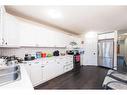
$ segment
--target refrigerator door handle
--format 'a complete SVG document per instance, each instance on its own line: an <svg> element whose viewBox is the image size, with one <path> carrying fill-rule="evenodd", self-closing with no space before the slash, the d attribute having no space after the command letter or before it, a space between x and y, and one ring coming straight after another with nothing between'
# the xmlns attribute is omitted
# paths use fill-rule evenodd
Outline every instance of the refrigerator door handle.
<svg viewBox="0 0 127 95"><path fill-rule="evenodd" d="M101 43L98 43L98 52L97 50L98 56L100 56L100 45L99 44Z"/></svg>

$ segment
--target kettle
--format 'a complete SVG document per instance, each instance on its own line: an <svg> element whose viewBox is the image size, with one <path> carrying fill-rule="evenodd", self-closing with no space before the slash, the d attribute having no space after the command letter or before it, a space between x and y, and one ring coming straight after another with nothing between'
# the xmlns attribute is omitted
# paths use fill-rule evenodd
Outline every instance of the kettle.
<svg viewBox="0 0 127 95"><path fill-rule="evenodd" d="M57 50L53 52L53 56L59 56L59 51Z"/></svg>

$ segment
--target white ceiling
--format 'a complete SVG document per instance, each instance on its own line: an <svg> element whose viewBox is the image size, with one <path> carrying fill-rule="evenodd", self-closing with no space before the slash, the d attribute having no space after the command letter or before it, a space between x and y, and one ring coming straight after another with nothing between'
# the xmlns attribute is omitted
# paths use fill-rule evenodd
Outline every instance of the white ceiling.
<svg viewBox="0 0 127 95"><path fill-rule="evenodd" d="M41 22L45 22L50 24L51 25L56 26L62 29L66 29L65 30L80 34L89 31L97 31L102 32L106 31L108 32L114 30L116 30L127 29L127 6L6 6L6 9L11 12L11 11L16 13L16 12L24 15L27 16L40 20ZM62 14L62 17L57 19L51 18L47 13L49 9L53 9L56 10Z"/></svg>

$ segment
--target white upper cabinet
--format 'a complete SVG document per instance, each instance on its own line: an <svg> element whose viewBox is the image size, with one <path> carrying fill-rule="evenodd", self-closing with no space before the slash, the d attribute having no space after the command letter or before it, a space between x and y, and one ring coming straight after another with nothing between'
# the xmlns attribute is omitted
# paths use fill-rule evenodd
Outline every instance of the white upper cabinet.
<svg viewBox="0 0 127 95"><path fill-rule="evenodd" d="M5 15L4 22L4 32L3 33L4 45L11 47L18 47L19 45L19 31L17 19L13 16L9 14L5 14L4 17Z"/></svg>
<svg viewBox="0 0 127 95"><path fill-rule="evenodd" d="M3 28L4 18L3 20L4 14L4 7L2 6L0 6L0 46L2 46L3 42L3 38L2 40L3 34Z"/></svg>
<svg viewBox="0 0 127 95"><path fill-rule="evenodd" d="M49 28L49 27L39 25L28 22L17 18L5 12L4 7L1 7L0 12L0 47L13 47L26 46L43 47L68 47L70 43L70 42L75 41L73 42L79 43L79 38L71 36L67 34L63 33L63 31L58 30ZM76 47L79 46L78 44Z"/></svg>
<svg viewBox="0 0 127 95"><path fill-rule="evenodd" d="M98 38L99 40L104 39L111 39L115 37L115 33L113 32L110 33L100 34L99 33Z"/></svg>
<svg viewBox="0 0 127 95"><path fill-rule="evenodd" d="M20 38L20 45L23 46L33 46L37 47L35 46L40 47L67 47L71 41L72 41L71 36L61 32L61 31L50 29L46 27L42 27L38 25L39 26L23 21L19 21ZM75 36L74 39L75 41Z"/></svg>
<svg viewBox="0 0 127 95"><path fill-rule="evenodd" d="M54 47L55 45L55 43L53 37L55 38L53 33L49 30L35 25L33 24L28 23L23 21L19 21L20 25L20 45L23 46L33 46L37 47L35 46L40 47Z"/></svg>
<svg viewBox="0 0 127 95"><path fill-rule="evenodd" d="M4 8L2 5L0 8L1 8L0 11L0 46L3 47L15 47L19 46L19 37L18 26L17 19L13 16L9 14L6 13Z"/></svg>
<svg viewBox="0 0 127 95"><path fill-rule="evenodd" d="M24 22L19 20L19 24L20 36L20 46L34 46L38 45L37 42L39 37L37 37L37 36L39 32L34 25L30 24ZM40 36L41 36L41 35L40 34Z"/></svg>
<svg viewBox="0 0 127 95"><path fill-rule="evenodd" d="M109 33L105 34L106 38L106 39L110 39L115 37L115 33L113 32L111 33Z"/></svg>
<svg viewBox="0 0 127 95"><path fill-rule="evenodd" d="M105 39L105 34L99 34L98 37L99 40L104 39Z"/></svg>

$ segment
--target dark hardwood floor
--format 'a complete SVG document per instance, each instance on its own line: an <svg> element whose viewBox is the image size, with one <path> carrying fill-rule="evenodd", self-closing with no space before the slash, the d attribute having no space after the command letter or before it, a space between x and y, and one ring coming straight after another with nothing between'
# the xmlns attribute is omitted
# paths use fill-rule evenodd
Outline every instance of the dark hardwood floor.
<svg viewBox="0 0 127 95"><path fill-rule="evenodd" d="M35 90L50 89L103 89L102 86L102 84L107 73L108 69L102 67L90 66L82 66L80 69L73 71L68 72L51 80L47 82L37 86L34 88Z"/></svg>

